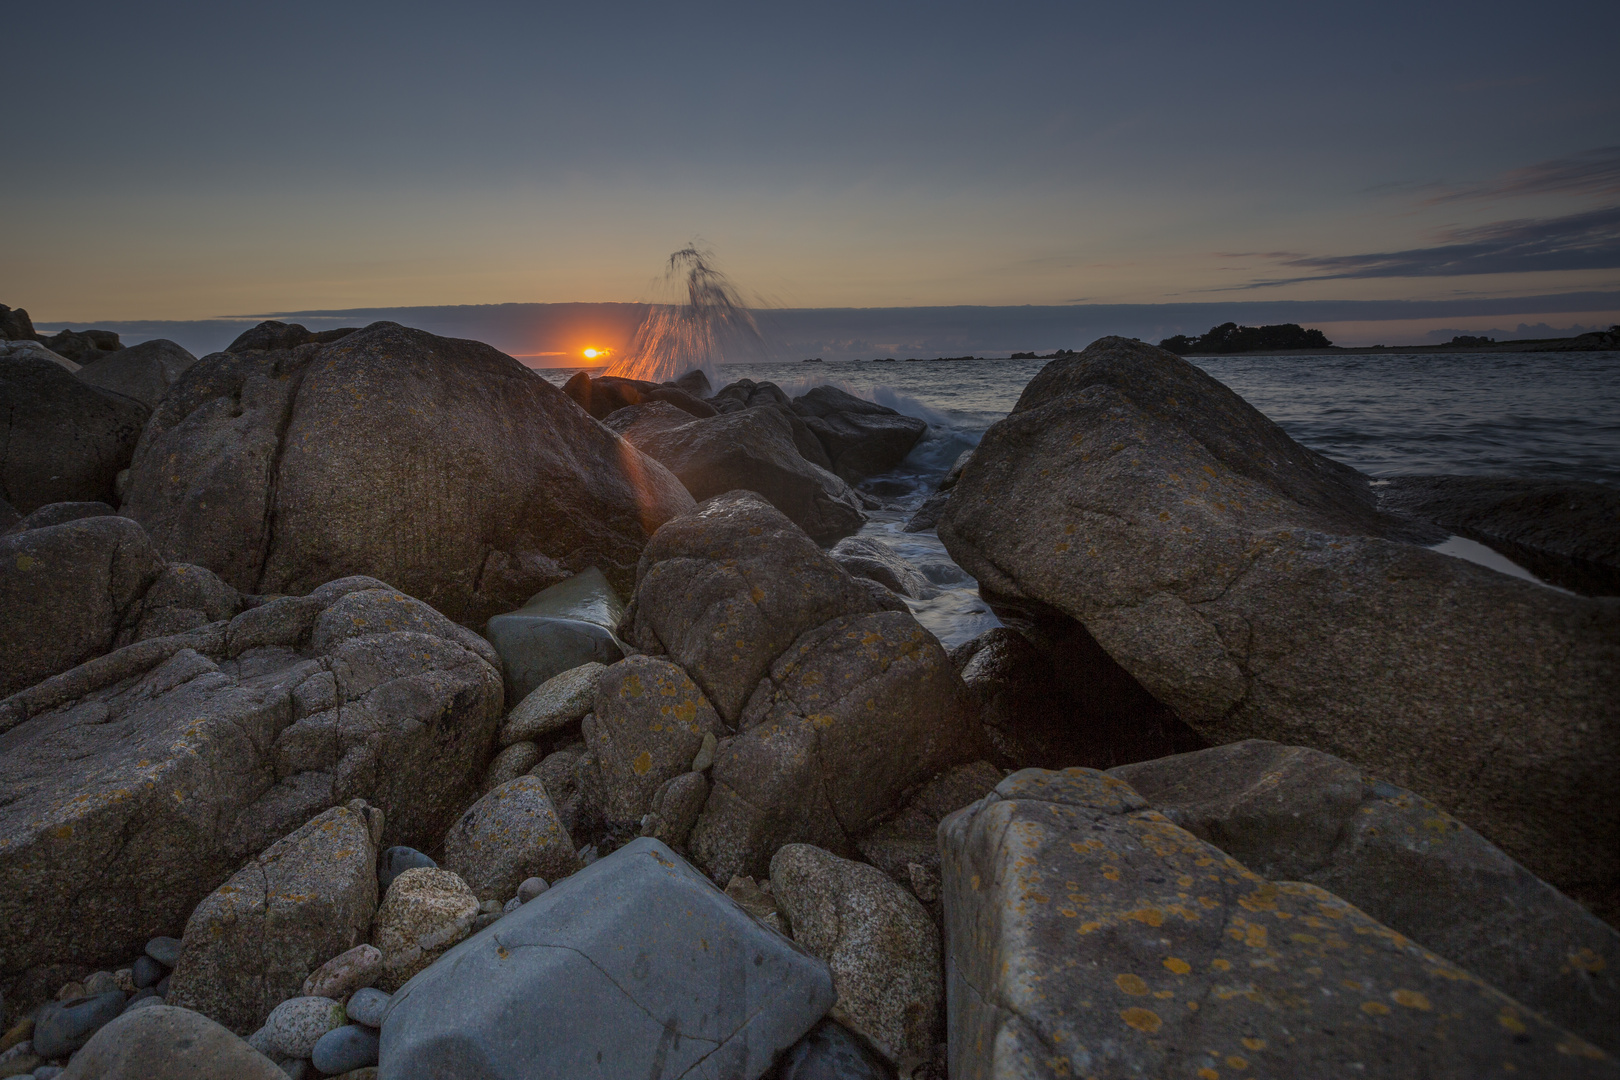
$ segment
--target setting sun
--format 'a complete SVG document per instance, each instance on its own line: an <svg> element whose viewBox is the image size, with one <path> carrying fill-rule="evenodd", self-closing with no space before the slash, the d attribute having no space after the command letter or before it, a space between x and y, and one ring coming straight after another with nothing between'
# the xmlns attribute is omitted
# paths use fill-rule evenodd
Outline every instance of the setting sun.
<svg viewBox="0 0 1620 1080"><path fill-rule="evenodd" d="M599 355L598 350L593 348L586 348L583 352L583 356L589 359L593 359Z"/></svg>

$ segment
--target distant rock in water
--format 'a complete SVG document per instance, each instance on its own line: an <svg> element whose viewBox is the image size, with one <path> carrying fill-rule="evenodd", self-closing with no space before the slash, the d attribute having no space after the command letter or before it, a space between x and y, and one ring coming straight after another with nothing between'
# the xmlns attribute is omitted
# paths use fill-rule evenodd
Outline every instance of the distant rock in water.
<svg viewBox="0 0 1620 1080"><path fill-rule="evenodd" d="M112 331L100 330L74 331L69 328L42 340L53 351L79 364L88 364L108 354L119 351L123 348L118 334Z"/></svg>
<svg viewBox="0 0 1620 1080"><path fill-rule="evenodd" d="M639 552L657 526L694 503L668 471L589 419L543 378L491 347L379 322L331 343L216 353L191 367L165 397L144 433L131 466L124 512L142 523L166 558L206 566L245 593L301 593L335 576L362 572L388 580L466 625L479 626L569 575L594 564L622 591L629 593Z"/></svg>
<svg viewBox="0 0 1620 1080"><path fill-rule="evenodd" d="M1618 915L1620 752L1613 725L1620 708L1620 604L1565 595L1425 549L1445 531L1379 511L1366 477L1299 445L1217 380L1168 352L1122 338L1103 338L1074 358L1054 361L1030 382L1013 413L989 429L946 506L937 531L954 559L991 594L1074 618L1121 667L1211 744L1260 737L1327 751L1419 793L1467 822L1547 881Z"/></svg>

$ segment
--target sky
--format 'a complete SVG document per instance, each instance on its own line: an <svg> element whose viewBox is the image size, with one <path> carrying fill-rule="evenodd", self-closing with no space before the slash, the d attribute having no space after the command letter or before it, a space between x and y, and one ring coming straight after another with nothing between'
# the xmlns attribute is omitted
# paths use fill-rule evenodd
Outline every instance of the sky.
<svg viewBox="0 0 1620 1080"><path fill-rule="evenodd" d="M1191 332L1265 305L1363 302L1358 317L1331 325L1342 342L1620 322L1620 66L1599 59L1620 28L1620 5L1608 3L1103 4L1083 3L640 4L430 3L54 3L6 6L8 167L0 172L0 302L27 308L41 327L208 320L296 312L660 300L658 276L667 254L697 239L756 304L785 309L1080 307L1075 326L1183 309ZM1430 304L1414 322L1399 305Z"/></svg>

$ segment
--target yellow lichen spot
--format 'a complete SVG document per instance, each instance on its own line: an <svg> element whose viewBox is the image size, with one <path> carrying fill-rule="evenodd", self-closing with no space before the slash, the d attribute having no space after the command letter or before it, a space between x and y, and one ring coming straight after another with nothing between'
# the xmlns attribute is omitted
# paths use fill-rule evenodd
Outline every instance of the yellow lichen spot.
<svg viewBox="0 0 1620 1080"><path fill-rule="evenodd" d="M1085 935L1102 928L1102 923L1094 921L1090 921L1081 924L1077 931L1080 935Z"/></svg>
<svg viewBox="0 0 1620 1080"><path fill-rule="evenodd" d="M626 677L621 686L620 692L622 696L639 697L645 693L638 675L632 673Z"/></svg>
<svg viewBox="0 0 1620 1080"><path fill-rule="evenodd" d="M1263 1050L1267 1044L1265 1039L1245 1037L1241 1041L1245 1048L1253 1052L1257 1052Z"/></svg>
<svg viewBox="0 0 1620 1080"><path fill-rule="evenodd" d="M1126 1024L1137 1030L1147 1033L1157 1032L1162 1026L1162 1019L1153 1011L1138 1007L1131 1007L1121 1011L1120 1015Z"/></svg>
<svg viewBox="0 0 1620 1080"><path fill-rule="evenodd" d="M1246 1059L1238 1055L1228 1055L1225 1060L1227 1065L1233 1069L1240 1070L1247 1068L1249 1063Z"/></svg>
<svg viewBox="0 0 1620 1080"><path fill-rule="evenodd" d="M1140 922L1148 926L1157 928L1163 924L1163 912L1156 908L1144 908L1125 914L1125 918Z"/></svg>
<svg viewBox="0 0 1620 1080"><path fill-rule="evenodd" d="M1363 1012L1369 1015L1387 1015L1391 1012L1390 1008L1381 1002L1373 1001L1365 1001L1360 1007Z"/></svg>
<svg viewBox="0 0 1620 1080"><path fill-rule="evenodd" d="M1606 960L1589 947L1584 947L1576 952L1569 954L1568 959L1572 967L1593 974L1601 973L1606 967Z"/></svg>
<svg viewBox="0 0 1620 1080"><path fill-rule="evenodd" d="M52 830L52 837L59 840L66 840L71 838L73 834L73 826L70 824L64 824Z"/></svg>
<svg viewBox="0 0 1620 1080"><path fill-rule="evenodd" d="M1514 1034L1524 1034L1528 1028L1512 1009L1504 1008L1497 1016L1498 1023L1505 1029Z"/></svg>
<svg viewBox="0 0 1620 1080"><path fill-rule="evenodd" d="M1162 990L1153 992L1153 997L1160 999L1172 999L1175 995L1173 991L1169 990Z"/></svg>
<svg viewBox="0 0 1620 1080"><path fill-rule="evenodd" d="M1264 926L1254 923L1249 923L1246 928L1244 942L1248 946L1252 948L1264 948L1267 944L1267 932Z"/></svg>
<svg viewBox="0 0 1620 1080"><path fill-rule="evenodd" d="M27 572L31 570L38 564L38 560L31 556L25 554L17 555L16 562L16 566L19 571Z"/></svg>
<svg viewBox="0 0 1620 1080"><path fill-rule="evenodd" d="M1224 972L1230 970L1232 965L1229 961L1223 958L1217 958L1211 962L1211 967L1216 970Z"/></svg>
<svg viewBox="0 0 1620 1080"><path fill-rule="evenodd" d="M1120 880L1120 874L1117 868L1110 866L1104 868L1103 875L1107 880L1116 881Z"/></svg>
<svg viewBox="0 0 1620 1080"><path fill-rule="evenodd" d="M1135 996L1141 996L1148 993L1148 987L1144 980L1135 974L1126 973L1116 976L1115 981L1119 989L1124 993Z"/></svg>
<svg viewBox="0 0 1620 1080"><path fill-rule="evenodd" d="M652 759L649 751L645 750L635 758L632 764L633 771L638 775L644 775L652 768Z"/></svg>
<svg viewBox="0 0 1620 1080"><path fill-rule="evenodd" d="M766 594L764 590L756 584L752 589L750 595L751 600L756 604L763 600Z"/></svg>
<svg viewBox="0 0 1620 1080"><path fill-rule="evenodd" d="M1163 961L1163 966L1174 974L1181 975L1185 975L1190 972L1191 966L1185 961L1174 957L1170 957Z"/></svg>
<svg viewBox="0 0 1620 1080"><path fill-rule="evenodd" d="M1170 516L1167 511L1162 511L1159 516L1159 520L1164 521L1170 521Z"/></svg>
<svg viewBox="0 0 1620 1080"><path fill-rule="evenodd" d="M1198 1070L1196 1075L1202 1080L1219 1080L1219 1074L1216 1069L1209 1067L1203 1067Z"/></svg>
<svg viewBox="0 0 1620 1080"><path fill-rule="evenodd" d="M1406 989L1398 989L1391 992L1391 998L1404 1007L1427 1011L1431 1010L1432 1006L1428 998L1420 992Z"/></svg>
<svg viewBox="0 0 1620 1080"><path fill-rule="evenodd" d="M1070 546L1067 542L1061 542L1056 544L1054 550L1055 553L1064 553L1069 550Z"/></svg>
<svg viewBox="0 0 1620 1080"><path fill-rule="evenodd" d="M1219 906L1219 901L1213 898L1205 896L1199 896L1198 903L1207 908L1213 909Z"/></svg>
<svg viewBox="0 0 1620 1080"><path fill-rule="evenodd" d="M835 722L836 718L830 714L818 714L810 714L807 718L812 725L819 729L825 729L831 727Z"/></svg>
<svg viewBox="0 0 1620 1080"><path fill-rule="evenodd" d="M1076 527L1072 522L1066 525L1064 532L1067 535L1072 535L1076 532Z"/></svg>

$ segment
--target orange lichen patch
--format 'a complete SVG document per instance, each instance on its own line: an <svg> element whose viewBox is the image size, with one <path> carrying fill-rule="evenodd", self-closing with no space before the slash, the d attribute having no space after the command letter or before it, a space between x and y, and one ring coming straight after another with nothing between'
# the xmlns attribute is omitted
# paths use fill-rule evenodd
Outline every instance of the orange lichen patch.
<svg viewBox="0 0 1620 1080"><path fill-rule="evenodd" d="M1155 1033L1162 1027L1163 1021L1155 1012L1144 1008L1136 1007L1131 1007L1121 1011L1121 1017L1127 1025L1137 1030L1147 1033Z"/></svg>
<svg viewBox="0 0 1620 1080"><path fill-rule="evenodd" d="M1223 958L1216 958L1211 963L1211 967L1216 970L1221 971L1229 971L1232 965L1229 961Z"/></svg>
<svg viewBox="0 0 1620 1080"><path fill-rule="evenodd" d="M1264 1049L1267 1044L1265 1039L1245 1037L1240 1040L1245 1048L1253 1052L1257 1052Z"/></svg>
<svg viewBox="0 0 1620 1080"><path fill-rule="evenodd" d="M1129 973L1117 975L1114 982L1122 992L1135 996L1142 996L1148 994L1148 987L1145 981L1137 975Z"/></svg>
<svg viewBox="0 0 1620 1080"><path fill-rule="evenodd" d="M1181 975L1187 975L1191 970L1191 966L1185 961L1172 956L1163 961L1163 966L1174 974Z"/></svg>
<svg viewBox="0 0 1620 1080"><path fill-rule="evenodd" d="M1568 960L1571 967L1592 974L1601 973L1606 967L1606 961L1591 948L1586 947L1568 955Z"/></svg>
<svg viewBox="0 0 1620 1080"><path fill-rule="evenodd" d="M1175 995L1173 990L1162 990L1153 992L1153 997L1160 999L1173 999Z"/></svg>
<svg viewBox="0 0 1620 1080"><path fill-rule="evenodd" d="M1425 1011L1429 1011L1433 1008L1428 998L1420 992L1407 989L1396 989L1390 993L1391 998L1404 1007Z"/></svg>
<svg viewBox="0 0 1620 1080"><path fill-rule="evenodd" d="M756 605L765 598L766 593L760 586L756 585L751 589L750 598Z"/></svg>
<svg viewBox="0 0 1620 1080"><path fill-rule="evenodd" d="M1511 1008L1504 1008L1497 1014L1497 1021L1506 1030L1514 1034L1522 1034L1526 1032L1527 1026Z"/></svg>
<svg viewBox="0 0 1620 1080"><path fill-rule="evenodd" d="M1200 896L1197 901L1204 907L1213 909L1219 906L1219 901L1213 898L1205 896Z"/></svg>
<svg viewBox="0 0 1620 1080"><path fill-rule="evenodd" d="M1110 866L1104 868L1103 875L1107 880L1116 881L1120 880L1120 874L1117 868Z"/></svg>
<svg viewBox="0 0 1620 1080"><path fill-rule="evenodd" d="M1162 926L1164 920L1162 911L1156 908L1145 908L1123 914L1123 918L1140 922L1148 926L1156 928Z"/></svg>
<svg viewBox="0 0 1620 1080"><path fill-rule="evenodd" d="M1218 1071L1210 1067L1203 1067L1198 1070L1196 1075L1202 1080L1219 1080L1219 1075Z"/></svg>
<svg viewBox="0 0 1620 1080"><path fill-rule="evenodd" d="M1381 1002L1373 1001L1365 1001L1360 1007L1363 1012L1369 1015L1388 1015L1391 1011L1389 1007Z"/></svg>
<svg viewBox="0 0 1620 1080"><path fill-rule="evenodd" d="M645 750L635 758L632 764L633 771L638 775L644 775L652 768L652 759L649 751Z"/></svg>
<svg viewBox="0 0 1620 1080"><path fill-rule="evenodd" d="M1247 1069L1249 1063L1246 1059L1238 1055L1228 1055L1225 1060L1226 1064L1230 1067L1237 1070Z"/></svg>
<svg viewBox="0 0 1620 1080"><path fill-rule="evenodd" d="M1094 921L1089 921L1081 924L1077 931L1078 934L1085 935L1093 932L1102 928L1103 923Z"/></svg>

